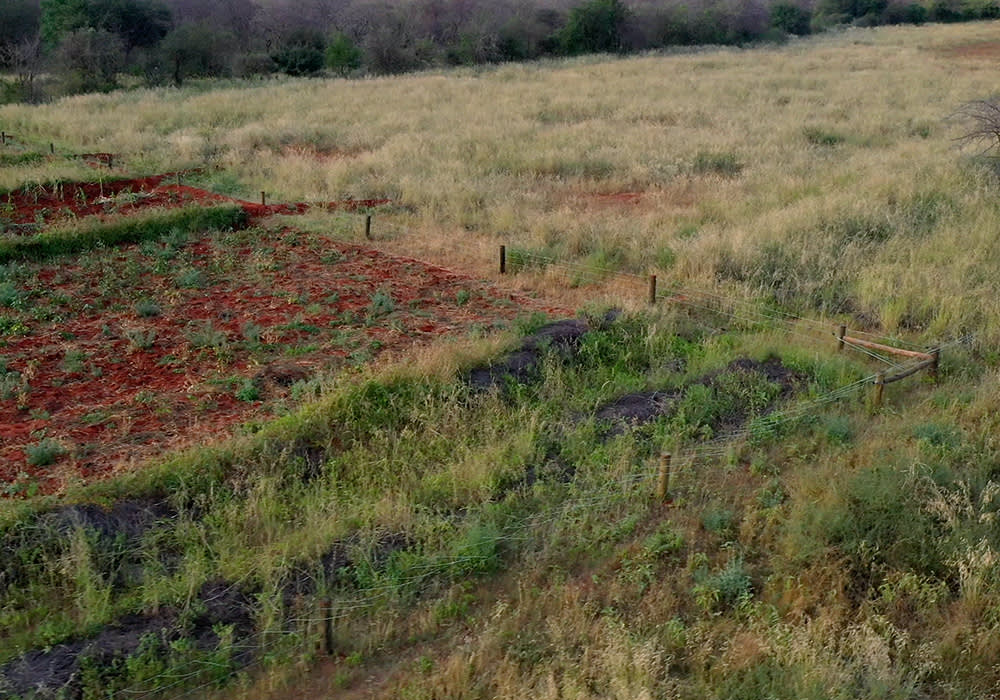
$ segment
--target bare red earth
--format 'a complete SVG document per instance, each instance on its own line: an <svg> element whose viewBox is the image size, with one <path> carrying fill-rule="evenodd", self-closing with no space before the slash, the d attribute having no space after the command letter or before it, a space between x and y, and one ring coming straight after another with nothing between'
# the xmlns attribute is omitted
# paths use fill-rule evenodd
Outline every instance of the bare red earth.
<svg viewBox="0 0 1000 700"><path fill-rule="evenodd" d="M4 222L20 225L30 224L49 225L91 216L115 216L152 208L172 208L223 203L239 203L252 216L264 216L276 214L300 214L315 206L353 211L358 209L388 204L390 200L382 199L353 200L314 204L301 203L264 205L236 199L201 189L168 182L169 175L131 179L119 179L93 183L64 183L27 186L0 196L0 230Z"/></svg>
<svg viewBox="0 0 1000 700"><path fill-rule="evenodd" d="M0 380L8 378L0 398L0 493L14 494L29 490L49 492L135 467L166 450L201 443L228 435L235 426L274 415L292 403L298 386L315 375L365 364L386 351L406 351L444 335L494 327L529 312L567 313L439 267L289 229L262 232L258 230L211 235L176 248L162 242L89 253L74 260L25 267L17 283L18 302L0 311ZM160 177L114 184L118 192L148 193L127 207L160 206L213 199L209 193L163 184ZM93 196L98 185L62 186L62 199L46 199L52 217L109 213ZM244 205L254 214L304 210L305 205ZM43 444L58 444L64 452L47 465L37 454ZM36 219L43 204L31 202L17 209L17 218ZM378 202L352 202L346 206L370 206ZM105 184L104 197L116 195Z"/></svg>

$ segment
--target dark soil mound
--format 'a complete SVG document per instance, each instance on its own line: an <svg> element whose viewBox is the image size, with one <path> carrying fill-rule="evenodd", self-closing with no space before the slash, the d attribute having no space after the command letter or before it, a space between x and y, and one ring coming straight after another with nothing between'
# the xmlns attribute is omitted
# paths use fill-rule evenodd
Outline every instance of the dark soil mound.
<svg viewBox="0 0 1000 700"><path fill-rule="evenodd" d="M598 421L607 421L634 425L646 423L670 412L674 401L679 395L674 392L654 391L626 395L600 408L595 415Z"/></svg>
<svg viewBox="0 0 1000 700"><path fill-rule="evenodd" d="M608 435L620 434L626 429L647 423L672 413L677 400L684 394L683 390L671 391L655 391L629 394L599 408L594 416L598 421L611 424ZM689 383L689 385L701 385L716 388L722 384L721 379L724 375L759 375L768 382L779 387L774 400L790 395L805 379L802 375L784 366L779 358L771 357L762 362L746 358L735 359L726 368L709 373ZM750 408L734 403L728 412L718 415L710 426L715 429L723 428L737 429L746 423L750 414ZM760 412L765 415L773 409L768 407Z"/></svg>
<svg viewBox="0 0 1000 700"><path fill-rule="evenodd" d="M183 625L180 611L171 609L152 615L128 615L105 627L94 637L65 642L43 650L33 650L0 668L0 697L15 697L75 699L84 696L80 672L84 667L105 668L135 653L143 644L143 639L153 639L162 653L167 654L169 642L185 637L192 640L197 650L208 651L215 649L221 641L216 631L222 626L231 626L238 650L230 661L239 667L252 662L252 654L242 641L254 631L252 596L238 586L221 581L213 581L205 584L198 593L196 606L200 612Z"/></svg>
<svg viewBox="0 0 1000 700"><path fill-rule="evenodd" d="M497 362L484 367L475 368L469 372L467 381L475 389L484 390L496 386L502 386L509 381L522 384L531 382L535 377L542 353L547 349L570 354L578 347L580 339L591 329L585 320L568 319L545 325L534 334L525 338L519 347Z"/></svg>

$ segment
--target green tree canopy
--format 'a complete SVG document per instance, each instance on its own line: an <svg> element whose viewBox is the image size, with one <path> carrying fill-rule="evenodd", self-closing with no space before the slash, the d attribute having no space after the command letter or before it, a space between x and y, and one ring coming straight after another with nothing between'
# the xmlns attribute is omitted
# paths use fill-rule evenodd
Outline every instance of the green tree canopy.
<svg viewBox="0 0 1000 700"><path fill-rule="evenodd" d="M174 83L179 86L188 76L208 77L225 75L228 71L231 54L235 43L234 37L227 32L216 29L204 23L188 23L180 26L169 33L160 44L160 54Z"/></svg>
<svg viewBox="0 0 1000 700"><path fill-rule="evenodd" d="M621 0L591 0L571 10L569 17L559 36L562 50L568 54L615 52L621 51L623 47L622 37L625 23L629 15L629 10Z"/></svg>
<svg viewBox="0 0 1000 700"><path fill-rule="evenodd" d="M281 71L293 76L311 75L321 70L324 64L326 43L323 35L318 30L300 29L291 33L281 44L277 51L270 56Z"/></svg>
<svg viewBox="0 0 1000 700"><path fill-rule="evenodd" d="M58 45L71 33L86 28L105 31L118 37L126 53L137 47L153 46L161 40L170 29L171 17L169 9L155 0L41 0L41 34L45 46L51 49Z"/></svg>
<svg viewBox="0 0 1000 700"><path fill-rule="evenodd" d="M326 66L341 75L345 76L362 65L363 51L345 34L339 31L332 38L326 49Z"/></svg>

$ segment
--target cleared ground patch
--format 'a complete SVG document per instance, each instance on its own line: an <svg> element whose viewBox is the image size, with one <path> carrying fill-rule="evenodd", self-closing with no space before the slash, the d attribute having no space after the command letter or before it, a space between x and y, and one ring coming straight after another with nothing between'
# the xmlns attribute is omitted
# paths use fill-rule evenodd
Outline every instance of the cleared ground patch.
<svg viewBox="0 0 1000 700"><path fill-rule="evenodd" d="M288 228L251 228L244 231L168 238L44 263L14 264L1 269L0 294L0 486L6 495L52 491L137 465L158 453L227 434L234 425L279 413L317 389L311 379L368 363L384 352L408 349L442 336L489 328L525 313L545 310L542 304L438 267ZM160 186L161 177L108 184L50 186L32 202L30 193L11 194L11 220L55 221L65 217L115 213L165 201L178 206L226 199L190 188ZM305 205L246 205L254 215L296 211Z"/></svg>

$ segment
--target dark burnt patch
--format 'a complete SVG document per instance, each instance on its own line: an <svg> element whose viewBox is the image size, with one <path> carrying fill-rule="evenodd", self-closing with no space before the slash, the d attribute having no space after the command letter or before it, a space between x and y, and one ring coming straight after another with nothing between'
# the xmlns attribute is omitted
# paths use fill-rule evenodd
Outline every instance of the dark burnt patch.
<svg viewBox="0 0 1000 700"><path fill-rule="evenodd" d="M293 443L290 450L295 466L300 468L300 476L304 482L308 483L321 476L328 457L328 451L325 447L309 442L299 440Z"/></svg>
<svg viewBox="0 0 1000 700"><path fill-rule="evenodd" d="M92 532L102 540L124 540L135 544L143 535L154 527L175 518L178 513L164 500L151 499L120 501L108 508L90 504L64 506L50 512L42 517L50 522L60 532L64 534L78 528L84 528Z"/></svg>
<svg viewBox="0 0 1000 700"><path fill-rule="evenodd" d="M108 508L93 504L73 504L30 515L0 534L0 592L12 585L21 585L30 580L34 571L64 553L74 532L84 530L91 543L96 563L115 585L123 585L141 576L143 554L140 545L147 534L157 529L170 527L178 513L165 499L150 498L121 501Z"/></svg>
<svg viewBox="0 0 1000 700"><path fill-rule="evenodd" d="M53 698L76 700L84 696L82 673L83 668L112 669L141 649L150 650L150 639L155 652L169 655L169 643L184 638L190 639L198 650L208 652L215 650L221 641L218 632L223 627L232 627L232 639L240 642L254 633L253 594L237 585L217 580L203 585L187 613L172 607L150 615L128 614L105 626L95 636L67 641L45 649L32 650L0 668L0 697ZM253 660L251 645L239 643L230 661L237 667L245 666Z"/></svg>
<svg viewBox="0 0 1000 700"><path fill-rule="evenodd" d="M288 388L298 382L307 380L310 375L310 369L297 363L281 360L270 363L257 372L253 379L254 383L261 386L271 383L283 388Z"/></svg>
<svg viewBox="0 0 1000 700"><path fill-rule="evenodd" d="M655 420L661 416L666 415L672 411L676 400L679 396L679 392L655 391L628 394L598 409L594 417L600 422L612 424L607 434L612 435L620 434L630 427L644 424Z"/></svg>
<svg viewBox="0 0 1000 700"><path fill-rule="evenodd" d="M736 430L744 426L752 415L766 415L774 410L773 403L792 394L806 381L803 375L785 366L779 358L772 356L762 362L748 358L738 358L724 368L706 374L675 390L660 390L628 394L600 407L595 413L595 419L608 427L604 435L611 437L633 428L673 414L684 397L687 387L699 385L712 389L715 400L706 424L714 430Z"/></svg>
<svg viewBox="0 0 1000 700"><path fill-rule="evenodd" d="M503 386L507 383L527 384L537 380L540 361L544 351L553 351L570 356L579 346L580 340L591 328L586 321L575 319L567 319L548 324L539 329L534 334L523 339L519 347L496 362L486 366L472 369L468 374L467 381L474 389L484 390L497 386Z"/></svg>

